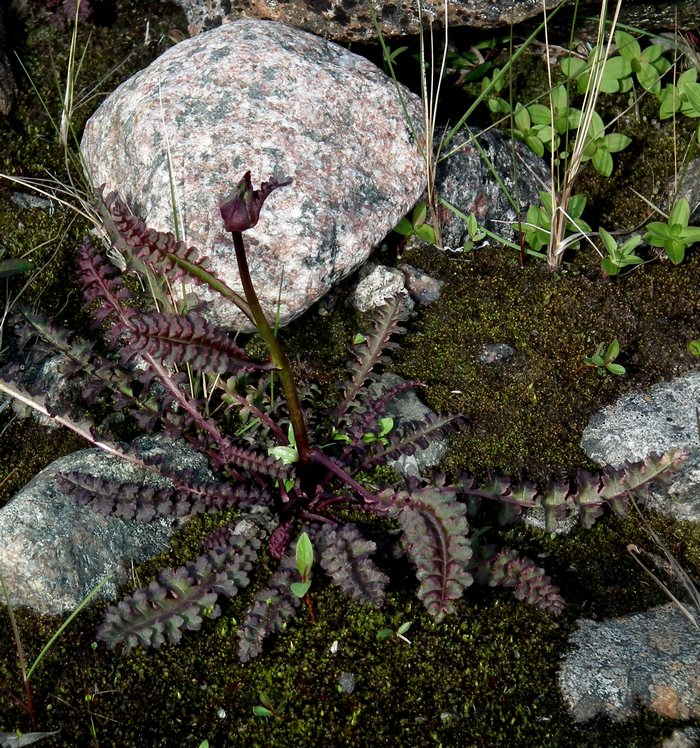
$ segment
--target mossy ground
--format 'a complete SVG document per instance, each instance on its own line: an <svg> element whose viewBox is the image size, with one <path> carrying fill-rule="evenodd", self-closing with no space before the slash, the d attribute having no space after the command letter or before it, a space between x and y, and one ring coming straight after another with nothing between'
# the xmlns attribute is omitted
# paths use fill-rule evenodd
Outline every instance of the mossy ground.
<svg viewBox="0 0 700 748"><path fill-rule="evenodd" d="M357 606L319 579L312 594L317 624L302 613L251 665L237 663L235 628L252 593L246 590L198 633L185 635L180 646L122 657L93 642L105 604L86 609L46 656L32 679L38 730L60 729L59 735L42 741L45 746L197 746L206 738L212 746L651 746L673 727L647 714L618 726L604 721L573 726L556 684L557 666L578 613L599 617L623 614L665 601L625 551L628 542L651 548L636 519L607 518L589 531L578 529L568 538L552 538L535 530L511 529L506 542L542 563L562 589L569 606L560 620L516 602L508 592L471 588L453 616L436 625L415 600L412 570L396 562L387 606L380 611ZM399 373L426 381L425 399L435 410L464 413L467 424L454 438L443 468L450 473L496 471L541 480L589 465L577 442L590 415L622 393L693 368L697 363L686 351L686 341L699 337L700 257L696 249L679 268L655 262L620 279L604 279L593 252L579 251L564 270L554 273L532 260L522 269L513 250L486 250L451 258L426 248L409 251L403 258L445 281L441 300L417 313L394 364ZM13 187L0 185L1 242L11 256L33 248L36 264L49 263L24 294L24 300L78 326L84 322L72 274L72 250L85 230L60 209L54 217L19 209L8 200ZM156 3L117 2L114 19L91 27L92 39L84 73L86 84L96 83L134 48L140 51L118 72L124 78L168 45L168 31L185 23ZM639 121L636 154L620 154L616 181L587 176L583 186L598 196L595 210L606 225L624 228L640 222L643 208L621 188L628 180L650 196L669 173L668 131ZM331 395L361 319L342 310L320 318L315 309L281 335L299 368ZM36 95L26 90L12 120L0 124L4 144L2 171L37 176L46 168L65 180L62 153ZM49 432L30 421L11 422L3 413L0 489L5 500L53 458L81 446L63 430ZM51 112L58 109L54 78L65 69L67 39L38 16L31 18L19 51ZM10 694L23 698L17 660L6 610L0 612L0 730L32 729L26 714ZM655 528L692 574L700 572L700 533L697 526L654 517ZM174 540L170 551L135 570L143 584L164 565L178 565L198 552L198 542L213 520L198 517ZM31 662L61 620L16 611L26 655ZM624 379L579 369L585 356L615 336L620 340ZM483 344L507 343L517 351L510 360L488 365L476 363ZM407 643L395 637L377 641L378 629L412 620ZM262 690L280 707L278 716L267 719L252 714ZM143 48L144 18L150 16L152 45ZM339 686L342 673L354 675L353 692ZM78 128L95 102L79 112ZM22 280L16 278L8 290L16 294ZM258 580L270 573L262 564Z"/></svg>

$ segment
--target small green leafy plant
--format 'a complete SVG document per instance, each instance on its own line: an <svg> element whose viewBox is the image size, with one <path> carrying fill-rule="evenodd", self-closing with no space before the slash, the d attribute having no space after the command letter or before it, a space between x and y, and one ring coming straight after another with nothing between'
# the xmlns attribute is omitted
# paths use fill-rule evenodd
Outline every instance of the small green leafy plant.
<svg viewBox="0 0 700 748"><path fill-rule="evenodd" d="M598 345L594 354L585 357L583 365L578 369L576 373L584 370L588 368L594 368L601 374L607 372L619 376L625 375L626 371L624 367L615 362L620 352L620 344L616 337L606 348L605 342Z"/></svg>
<svg viewBox="0 0 700 748"><path fill-rule="evenodd" d="M685 198L681 198L675 202L666 222L657 221L649 223L644 238L652 247L663 248L672 264L680 264L684 259L686 250L695 243L700 242L700 227L688 226L690 214L690 208L688 202Z"/></svg>
<svg viewBox="0 0 700 748"><path fill-rule="evenodd" d="M430 224L426 223L427 211L427 204L423 201L419 201L413 209L410 219L406 217L402 218L397 225L394 230L403 236L408 237L415 236L424 241L432 244L436 244L436 234L434 229Z"/></svg>
<svg viewBox="0 0 700 748"><path fill-rule="evenodd" d="M618 275L623 268L632 265L638 265L644 262L642 258L635 254L635 250L642 241L641 235L635 235L627 239L622 245L618 245L613 236L603 228L599 227L599 233L600 237L609 256L603 258L601 264L604 271L607 275L612 276Z"/></svg>
<svg viewBox="0 0 700 748"><path fill-rule="evenodd" d="M296 569L300 577L300 581L292 582L290 586L292 593L302 600L309 591L312 582L311 577L314 560L313 546L307 533L303 532L297 541L295 551Z"/></svg>
<svg viewBox="0 0 700 748"><path fill-rule="evenodd" d="M396 614L392 619L391 626L382 628L378 631L376 636L377 640L383 640L391 637L395 637L403 641L408 644L412 643L405 635L411 627L413 622L412 621L400 622L400 614Z"/></svg>
<svg viewBox="0 0 700 748"><path fill-rule="evenodd" d="M253 712L256 716L266 718L271 718L273 717L279 720L284 720L284 711L286 707L286 700L280 701L276 706L266 692L260 691L258 695L259 700L259 704L253 707Z"/></svg>

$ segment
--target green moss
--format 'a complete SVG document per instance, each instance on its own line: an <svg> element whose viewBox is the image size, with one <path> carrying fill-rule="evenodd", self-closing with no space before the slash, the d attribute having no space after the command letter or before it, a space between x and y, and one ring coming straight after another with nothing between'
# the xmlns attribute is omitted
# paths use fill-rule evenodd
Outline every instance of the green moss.
<svg viewBox="0 0 700 748"><path fill-rule="evenodd" d="M93 644L106 604L100 603L83 612L46 657L32 680L40 730L61 729L46 745L88 745L94 729L98 745L197 745L206 737L213 746L367 745L456 746L623 746L656 744L673 726L648 714L621 724L572 725L556 681L557 665L578 612L602 616L624 614L663 600L625 552L627 542L653 549L635 519L607 518L590 531L578 530L568 539L519 528L504 536L510 544L532 558L543 556L546 569L563 588L570 607L560 621L514 601L509 592L471 588L453 616L436 625L415 600L415 581L407 563L382 557L393 573L388 603L382 611L354 605L317 575L311 592L317 623L303 610L255 663L238 664L236 630L254 589L274 567L263 557L252 587L222 606L222 616L203 623L202 631L185 635L180 646L120 656ZM434 410L465 413L468 425L455 436L444 468L450 471L524 473L538 480L588 465L577 443L590 414L624 392L694 367L684 343L698 335L700 257L693 251L678 269L657 263L616 281L603 281L596 256L584 249L558 274L532 262L520 269L515 252L490 250L454 260L432 251L412 252L406 259L446 281L441 300L422 310L412 322L396 367L406 376L427 381L426 399ZM49 221L45 213L16 210L6 184L0 193L0 232L11 257L32 250L36 266L50 263L25 293L25 301L55 313L69 326L81 325L80 300L71 282L72 251L86 229L61 208ZM592 224L616 228L638 224L646 209L624 186L667 175L672 164L670 129L649 127L643 119L623 123L635 129L635 150L617 155L616 182L585 172L578 187L595 193ZM134 48L140 49L118 73L124 78L168 45L167 29L185 22L165 15L161 5L134 2L117 3L118 26L94 26L83 78L88 89ZM325 400L332 402L354 332L366 328L358 315L337 312L321 317L314 311L280 333L299 371L321 386ZM47 168L65 181L64 156L45 110L31 91L24 91L15 118L0 124L4 148L0 168L36 176ZM0 481L4 499L54 458L79 446L72 437L25 422L11 424L4 433ZM51 113L60 110L53 73L46 75L46 59L64 71L67 37L33 19L20 52ZM31 729L29 719L7 691L22 696L14 645L6 612L0 612L0 730ZM196 518L174 537L169 550L137 568L127 590L150 581L164 565L177 566L199 553L201 537L230 516ZM700 571L700 529L654 517L654 528L692 573ZM628 375L620 379L577 370L597 343L619 338ZM61 621L18 610L22 642L31 661ZM483 345L496 342L511 344L517 355L497 365L476 362ZM412 623L409 645L395 637L378 642L375 634L396 616ZM259 719L252 712L262 690L276 703L286 701L279 719ZM144 7L151 17L152 46L142 49ZM338 688L341 673L353 673L356 685L351 694ZM522 79L534 84L541 75L522 65ZM76 117L78 128L90 109L87 105ZM518 93L526 101L535 90Z"/></svg>

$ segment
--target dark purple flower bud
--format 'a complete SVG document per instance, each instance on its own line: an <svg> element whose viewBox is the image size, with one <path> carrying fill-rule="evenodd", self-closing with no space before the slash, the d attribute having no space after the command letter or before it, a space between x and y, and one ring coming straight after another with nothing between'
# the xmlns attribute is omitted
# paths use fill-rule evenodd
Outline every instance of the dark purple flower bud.
<svg viewBox="0 0 700 748"><path fill-rule="evenodd" d="M258 190L253 189L249 170L232 192L225 200L220 207L221 214L227 231L232 232L242 232L253 227L257 224L262 206L269 195L276 188L289 185L293 181L291 177L283 177L279 179L272 179L268 182L263 182Z"/></svg>

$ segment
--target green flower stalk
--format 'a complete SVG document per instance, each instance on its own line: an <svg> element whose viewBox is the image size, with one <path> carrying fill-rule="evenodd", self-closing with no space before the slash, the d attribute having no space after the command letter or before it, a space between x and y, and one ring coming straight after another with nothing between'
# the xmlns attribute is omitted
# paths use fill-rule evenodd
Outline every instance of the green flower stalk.
<svg viewBox="0 0 700 748"><path fill-rule="evenodd" d="M288 177L263 182L259 190L253 190L249 170L220 207L220 211L226 230L231 232L235 249L238 268L245 297L255 324L265 343L274 364L279 370L279 374L288 407L301 467L309 463L310 449L307 429L299 399L295 378L288 360L263 312L250 275L242 232L251 228L257 224L262 206L272 190L292 184L292 179Z"/></svg>

